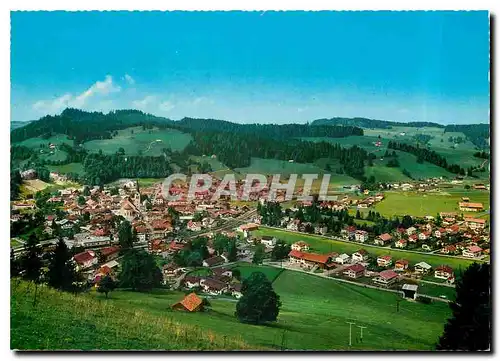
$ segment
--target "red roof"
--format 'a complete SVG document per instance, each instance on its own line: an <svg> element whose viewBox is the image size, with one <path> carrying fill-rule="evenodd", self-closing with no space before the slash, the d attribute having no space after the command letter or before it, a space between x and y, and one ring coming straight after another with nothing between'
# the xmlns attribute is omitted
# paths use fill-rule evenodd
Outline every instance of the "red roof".
<svg viewBox="0 0 500 361"><path fill-rule="evenodd" d="M181 304L185 309L191 312L192 312L198 308L202 303L202 299L198 297L195 293L190 293L189 295L185 296L183 300L173 305L174 306Z"/></svg>
<svg viewBox="0 0 500 361"><path fill-rule="evenodd" d="M381 272L380 271L379 276L387 280L397 277L398 277L398 274L392 270L385 270Z"/></svg>
<svg viewBox="0 0 500 361"><path fill-rule="evenodd" d="M353 265L348 267L348 268L346 269L351 270L357 273L357 272L361 272L365 270L365 267L363 265L359 264L355 264Z"/></svg>
<svg viewBox="0 0 500 361"><path fill-rule="evenodd" d="M379 235L379 238L384 241L388 241L392 239L392 236L387 233L386 233Z"/></svg>
<svg viewBox="0 0 500 361"><path fill-rule="evenodd" d="M94 259L95 255L94 252L90 251L87 251L74 255L74 259L77 263L82 264L83 264Z"/></svg>
<svg viewBox="0 0 500 361"><path fill-rule="evenodd" d="M382 259L388 261L392 260L392 257L388 255L386 255L378 257L378 259Z"/></svg>
<svg viewBox="0 0 500 361"><path fill-rule="evenodd" d="M101 249L100 251L103 256L108 256L113 254L119 252L120 248L121 247L113 246L111 247L106 247Z"/></svg>
<svg viewBox="0 0 500 361"><path fill-rule="evenodd" d="M291 257L297 258L316 263L326 264L331 256L329 255L324 255L312 253L300 252L301 251L292 250L288 255Z"/></svg>
<svg viewBox="0 0 500 361"><path fill-rule="evenodd" d="M469 251L474 253L479 252L483 251L481 250L483 249L477 246L469 246L468 249Z"/></svg>
<svg viewBox="0 0 500 361"><path fill-rule="evenodd" d="M434 270L437 271L446 272L451 274L453 273L453 269L449 266L445 265L441 265L439 266Z"/></svg>
<svg viewBox="0 0 500 361"><path fill-rule="evenodd" d="M401 260L396 261L396 264L400 264L407 265L409 264L409 261L404 259L399 259Z"/></svg>

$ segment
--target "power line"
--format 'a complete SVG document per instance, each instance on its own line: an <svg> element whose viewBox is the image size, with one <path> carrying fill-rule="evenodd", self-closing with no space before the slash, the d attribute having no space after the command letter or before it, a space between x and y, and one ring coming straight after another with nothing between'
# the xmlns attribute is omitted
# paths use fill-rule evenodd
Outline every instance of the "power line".
<svg viewBox="0 0 500 361"><path fill-rule="evenodd" d="M361 331L360 337L360 341L363 342L363 329L368 327L364 326L356 326L360 328L360 333Z"/></svg>
<svg viewBox="0 0 500 361"><path fill-rule="evenodd" d="M352 346L352 342L351 329L352 325L356 325L355 324L354 322L345 322L348 323L350 325L349 328L349 346Z"/></svg>

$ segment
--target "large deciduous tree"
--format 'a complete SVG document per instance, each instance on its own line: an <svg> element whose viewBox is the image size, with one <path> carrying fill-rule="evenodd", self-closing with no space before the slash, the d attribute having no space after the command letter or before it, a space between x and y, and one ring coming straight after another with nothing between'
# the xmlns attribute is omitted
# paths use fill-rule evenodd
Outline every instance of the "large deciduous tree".
<svg viewBox="0 0 500 361"><path fill-rule="evenodd" d="M243 295L239 300L236 306L236 316L240 322L244 323L259 324L276 321L281 305L279 297L272 288L272 284L262 272L253 272L250 276L243 281L242 288L242 293Z"/></svg>
<svg viewBox="0 0 500 361"><path fill-rule="evenodd" d="M121 271L118 277L120 285L120 287L129 288L138 291L147 291L153 288L161 285L162 277L161 271L157 266L153 256L142 250L131 249L126 252L123 258Z"/></svg>

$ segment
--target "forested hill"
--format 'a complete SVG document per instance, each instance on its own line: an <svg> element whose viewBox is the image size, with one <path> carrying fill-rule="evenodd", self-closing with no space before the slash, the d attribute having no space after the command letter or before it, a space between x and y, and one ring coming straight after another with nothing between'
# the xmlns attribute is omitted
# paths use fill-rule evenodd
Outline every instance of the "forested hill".
<svg viewBox="0 0 500 361"><path fill-rule="evenodd" d="M322 126L312 126L308 124L285 124L281 125L275 124L240 124L221 120L207 119L184 118L175 123L177 126L199 132L225 132L242 134L263 135L269 138L278 139L282 139L296 137L326 137L339 138L354 135L363 135L363 129L353 126L332 126L328 125Z"/></svg>
<svg viewBox="0 0 500 361"><path fill-rule="evenodd" d="M110 112L106 114L99 112L88 112L80 110L67 108L60 115L54 116L45 116L36 121L30 122L27 126L11 130L11 142L19 142L33 137L46 136L50 136L50 134L67 134L70 138L81 142L94 139L110 139L113 131L139 125L148 124L168 124L174 122L166 118L158 117L136 110L119 110Z"/></svg>
<svg viewBox="0 0 500 361"><path fill-rule="evenodd" d="M427 122L398 122L365 118L349 118L335 117L330 119L318 119L313 121L310 125L317 126L331 125L344 126L350 126L368 128L375 128L388 129L394 126L417 127L433 127L444 128L445 126L437 123Z"/></svg>
<svg viewBox="0 0 500 361"><path fill-rule="evenodd" d="M489 144L488 140L490 137L490 124L469 124L465 125L447 125L445 128L445 132L462 132L475 145L480 148L489 148Z"/></svg>

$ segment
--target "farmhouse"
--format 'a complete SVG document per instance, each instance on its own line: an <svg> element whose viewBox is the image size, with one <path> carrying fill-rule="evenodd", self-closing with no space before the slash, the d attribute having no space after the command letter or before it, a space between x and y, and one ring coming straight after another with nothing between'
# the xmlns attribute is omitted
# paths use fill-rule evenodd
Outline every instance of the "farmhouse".
<svg viewBox="0 0 500 361"><path fill-rule="evenodd" d="M473 218L465 218L465 225L471 229L475 230L478 229L484 229L486 224L486 220L485 219Z"/></svg>
<svg viewBox="0 0 500 361"><path fill-rule="evenodd" d="M408 268L409 262L410 261L403 259L399 259L401 260L396 261L394 270L397 271L404 271Z"/></svg>
<svg viewBox="0 0 500 361"><path fill-rule="evenodd" d="M340 264L344 264L349 262L349 255L348 255L344 253L340 255L335 258L335 262Z"/></svg>
<svg viewBox="0 0 500 361"><path fill-rule="evenodd" d="M395 242L395 247L400 248L406 248L407 246L407 241L404 239L399 239L399 240Z"/></svg>
<svg viewBox="0 0 500 361"><path fill-rule="evenodd" d="M267 247L272 248L276 245L276 241L277 241L276 237L268 236L262 236L261 240L259 241Z"/></svg>
<svg viewBox="0 0 500 361"><path fill-rule="evenodd" d="M392 257L388 255L384 255L377 258L377 262L378 266L383 267L387 267L391 265L392 263Z"/></svg>
<svg viewBox="0 0 500 361"><path fill-rule="evenodd" d="M440 252L444 254L455 254L457 250L457 248L453 245L448 245L443 248L442 248Z"/></svg>
<svg viewBox="0 0 500 361"><path fill-rule="evenodd" d="M96 256L94 251L90 250L84 252L76 254L73 258L77 264L79 269L84 269L89 268L94 265L98 263L98 260Z"/></svg>
<svg viewBox="0 0 500 361"><path fill-rule="evenodd" d="M378 284L385 286L389 286L396 282L398 278L398 274L392 270L385 270L381 272L380 272L378 276L373 281Z"/></svg>
<svg viewBox="0 0 500 361"><path fill-rule="evenodd" d="M369 256L367 251L363 249L361 249L352 254L352 261L355 262L362 262L367 261Z"/></svg>
<svg viewBox="0 0 500 361"><path fill-rule="evenodd" d="M174 310L179 310L183 311L194 312L201 311L203 308L203 302L201 298L199 297L193 292L188 295L184 297L184 299L179 302L172 305L171 308Z"/></svg>
<svg viewBox="0 0 500 361"><path fill-rule="evenodd" d="M462 251L462 255L465 257L473 258L477 258L481 256L483 251L480 247L476 246L470 246L468 247Z"/></svg>
<svg viewBox="0 0 500 361"><path fill-rule="evenodd" d="M392 240L392 236L390 234L386 233L379 235L375 240L374 242L375 244L383 246L387 244Z"/></svg>
<svg viewBox="0 0 500 361"><path fill-rule="evenodd" d="M459 203L459 209L462 211L475 212L482 211L484 208L482 203L461 202L459 202Z"/></svg>
<svg viewBox="0 0 500 361"><path fill-rule="evenodd" d="M221 281L211 278L205 278L200 280L200 286L202 287L203 291L211 295L219 295L223 293L223 292L227 290L227 287L225 283Z"/></svg>
<svg viewBox="0 0 500 361"><path fill-rule="evenodd" d="M449 280L447 279L454 278L454 273L452 268L446 265L440 265L442 266L438 266L435 270L434 275L435 278L444 279Z"/></svg>
<svg viewBox="0 0 500 361"><path fill-rule="evenodd" d="M320 268L328 268L332 262L331 258L332 256L328 254L327 255L302 252L293 250L289 252L290 261L291 263L300 264L306 266L312 267L317 266Z"/></svg>
<svg viewBox="0 0 500 361"><path fill-rule="evenodd" d="M301 252L305 252L309 251L310 247L309 244L303 241L299 241L292 244L291 249L297 251Z"/></svg>
<svg viewBox="0 0 500 361"><path fill-rule="evenodd" d="M183 280L184 286L189 289L195 288L200 286L200 282L201 278L197 276L185 276Z"/></svg>
<svg viewBox="0 0 500 361"><path fill-rule="evenodd" d="M363 265L359 264L355 264L346 268L344 272L343 272L347 277L356 279L356 278L364 276L365 268Z"/></svg>
<svg viewBox="0 0 500 361"><path fill-rule="evenodd" d="M414 267L416 273L424 274L430 271L432 267L432 266L428 264L425 262L418 262Z"/></svg>
<svg viewBox="0 0 500 361"><path fill-rule="evenodd" d="M224 263L224 258L221 256L215 256L204 260L202 264L203 264L204 267L212 267L220 265Z"/></svg>
<svg viewBox="0 0 500 361"><path fill-rule="evenodd" d="M359 242L363 243L367 241L368 239L368 232L361 230L356 230L354 236L356 241Z"/></svg>

